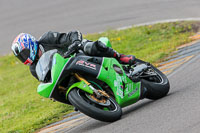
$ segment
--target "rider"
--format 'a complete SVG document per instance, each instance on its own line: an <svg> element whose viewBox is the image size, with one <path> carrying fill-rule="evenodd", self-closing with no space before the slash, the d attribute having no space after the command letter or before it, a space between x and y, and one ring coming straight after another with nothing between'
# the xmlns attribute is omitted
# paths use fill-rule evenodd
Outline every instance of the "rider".
<svg viewBox="0 0 200 133"><path fill-rule="evenodd" d="M68 33L64 33L54 32L49 31L42 35L38 41L31 35L26 33L22 33L17 36L13 42L11 47L14 54L18 59L26 65L30 65L30 70L33 76L38 79L37 76L35 68L38 60L44 52L49 51L47 50L57 49L59 54L64 55L65 52L70 51L76 49L80 49L87 55L105 57L112 57L117 59L120 63L125 64L129 64L134 62L134 56L130 55L128 55L120 54L111 48L106 46L105 44L100 41L96 41L94 42L87 40L83 40L82 38L82 34L78 31L72 31Z"/></svg>

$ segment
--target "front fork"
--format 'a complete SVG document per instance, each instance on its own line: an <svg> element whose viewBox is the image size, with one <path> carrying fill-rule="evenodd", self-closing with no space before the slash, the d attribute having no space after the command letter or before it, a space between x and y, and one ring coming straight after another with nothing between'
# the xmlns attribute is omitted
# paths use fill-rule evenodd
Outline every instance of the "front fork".
<svg viewBox="0 0 200 133"><path fill-rule="evenodd" d="M97 98L100 98L102 96L108 97L109 99L109 95L104 91L95 89L91 84L92 83L90 83L85 79L78 74L76 73L73 75L80 81L82 81L86 83L92 91L96 94Z"/></svg>

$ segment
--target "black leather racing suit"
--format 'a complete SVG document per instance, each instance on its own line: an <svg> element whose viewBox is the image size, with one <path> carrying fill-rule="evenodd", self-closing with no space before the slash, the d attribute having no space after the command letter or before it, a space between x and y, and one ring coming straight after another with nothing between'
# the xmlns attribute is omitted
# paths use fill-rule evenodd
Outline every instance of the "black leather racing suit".
<svg viewBox="0 0 200 133"><path fill-rule="evenodd" d="M68 33L65 33L53 32L50 31L42 35L38 41L39 47L42 52L43 53L49 50L56 49L57 49L59 54L63 55L64 53L68 51L68 47L76 42L82 42L82 34L78 31L72 31ZM130 55L123 55L118 53L114 50L111 48L106 47L105 44L102 43L98 41L94 42L87 40L86 39L83 43L83 51L86 55L106 57L113 57L117 59L121 63L128 63L131 61L129 60L134 60L134 56ZM30 67L30 70L33 76L38 79L37 76L35 68L38 60L38 57L37 57Z"/></svg>

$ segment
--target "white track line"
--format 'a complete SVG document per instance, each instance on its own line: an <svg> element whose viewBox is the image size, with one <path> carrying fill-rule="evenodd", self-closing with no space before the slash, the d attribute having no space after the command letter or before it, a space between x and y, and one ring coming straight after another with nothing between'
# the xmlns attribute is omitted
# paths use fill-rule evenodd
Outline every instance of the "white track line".
<svg viewBox="0 0 200 133"><path fill-rule="evenodd" d="M173 22L182 21L200 21L200 18L184 18L180 19L172 19L162 20L149 22L145 23L137 24L129 26L128 26L117 28L117 30L122 30L134 27L143 26L147 25L151 25L161 23Z"/></svg>

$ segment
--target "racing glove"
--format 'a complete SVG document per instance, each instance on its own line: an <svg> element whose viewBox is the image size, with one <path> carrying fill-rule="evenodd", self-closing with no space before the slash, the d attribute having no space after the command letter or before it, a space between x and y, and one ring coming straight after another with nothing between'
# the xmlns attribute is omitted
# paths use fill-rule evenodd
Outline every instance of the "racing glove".
<svg viewBox="0 0 200 133"><path fill-rule="evenodd" d="M83 50L83 47L80 41L76 41L68 47L68 51L74 51L72 50L78 51L79 50Z"/></svg>

